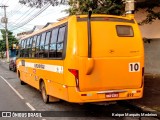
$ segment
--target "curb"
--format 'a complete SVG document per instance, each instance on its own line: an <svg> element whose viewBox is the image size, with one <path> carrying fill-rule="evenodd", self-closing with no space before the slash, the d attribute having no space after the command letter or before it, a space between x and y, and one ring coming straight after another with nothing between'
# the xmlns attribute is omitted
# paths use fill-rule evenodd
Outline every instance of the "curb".
<svg viewBox="0 0 160 120"><path fill-rule="evenodd" d="M0 62L5 63L10 63L5 60L0 59Z"/></svg>

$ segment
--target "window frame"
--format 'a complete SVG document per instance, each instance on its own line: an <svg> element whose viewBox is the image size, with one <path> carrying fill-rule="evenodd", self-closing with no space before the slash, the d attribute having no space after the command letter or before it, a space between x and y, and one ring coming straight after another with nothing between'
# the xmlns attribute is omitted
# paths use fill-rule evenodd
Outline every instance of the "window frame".
<svg viewBox="0 0 160 120"><path fill-rule="evenodd" d="M38 51L39 55L39 58L44 58L44 47L46 38L46 31L45 31L41 33L41 37L39 45L39 53ZM41 48L42 46L43 48L43 49ZM42 42L42 40L43 40L43 41Z"/></svg>
<svg viewBox="0 0 160 120"><path fill-rule="evenodd" d="M51 38L49 44L49 57L50 59L54 59L58 57L56 57L57 55L56 56L57 52L57 43L59 30L59 26L56 27L51 30ZM55 50L55 57L50 57L50 49L52 44L55 44L56 48L55 46L56 49ZM53 40L53 43L51 43L52 37L53 33L52 35L53 30L57 30L56 37L57 35L55 42Z"/></svg>
<svg viewBox="0 0 160 120"><path fill-rule="evenodd" d="M55 56L58 58L61 58L63 56L63 51L64 51L64 41L65 41L65 35L66 35L66 26L61 26L61 27L60 26L58 31L58 35L57 35L57 42L56 42L56 55L58 55L59 52L58 52L58 44L63 44L63 48L62 48L62 55L60 57ZM65 31L64 31L63 41L61 41L59 42L59 37L62 37L60 34L60 31L62 28L65 28ZM60 35L60 36L59 35ZM60 40L61 40L61 39Z"/></svg>
<svg viewBox="0 0 160 120"><path fill-rule="evenodd" d="M116 32L118 37L134 37L134 31L132 26L128 25L116 25ZM133 35L122 35L118 34L118 27L122 27L120 26L125 27L130 27L133 33Z"/></svg>
<svg viewBox="0 0 160 120"><path fill-rule="evenodd" d="M32 43L32 47L31 52L32 50L31 55L32 53L32 58L35 58L36 50L36 43L38 36L39 35L34 35L33 38ZM35 46L33 48L33 43L35 39Z"/></svg>
<svg viewBox="0 0 160 120"><path fill-rule="evenodd" d="M42 33L38 33L40 34L37 34L37 36L35 48L35 58L39 58L40 46L41 39ZM39 40L39 43L37 46L37 40ZM39 39L38 38L39 36ZM37 52L37 50L38 50L38 51Z"/></svg>
<svg viewBox="0 0 160 120"><path fill-rule="evenodd" d="M33 38L35 36L30 37L28 49L29 54L29 58L31 58L32 57L32 48ZM31 56L31 57L30 57L30 56Z"/></svg>
<svg viewBox="0 0 160 120"><path fill-rule="evenodd" d="M46 32L44 44L44 58L49 58L49 50L51 37L52 32L53 31L50 30L46 31ZM47 38L46 40L47 36L48 33L51 33L49 35L49 39L47 44L46 45ZM46 51L45 47L48 46L48 49ZM46 53L47 56L45 56Z"/></svg>
<svg viewBox="0 0 160 120"><path fill-rule="evenodd" d="M35 34L32 36L28 37L24 39L21 40L25 42L23 42L23 46L24 48L22 49L26 49L26 41L28 38L32 38L34 39L35 36L37 36L36 38L35 45L35 56L37 53L37 48L36 50L37 46L39 50L40 48L41 37L44 32L46 32L44 44L45 47L46 36L48 31L49 33L49 31L51 32L48 47L48 57L44 58L40 58L39 56L39 52L38 50L38 55L33 57L26 57L24 56L19 58L32 59L40 59L55 60L64 60L66 56L66 48L67 44L68 28L68 22L64 22L66 23L63 23L60 25L54 27L42 32ZM49 57L50 48L50 44L52 36L52 30L58 28L58 33L56 43L56 49L57 47L57 42L59 33L59 29L63 27L65 27L65 31L63 44L63 48L62 57ZM39 45L37 45L38 35L39 37L40 35ZM19 53L22 51L21 49ZM33 41L32 39L32 44L33 42ZM33 51L32 52L33 54Z"/></svg>

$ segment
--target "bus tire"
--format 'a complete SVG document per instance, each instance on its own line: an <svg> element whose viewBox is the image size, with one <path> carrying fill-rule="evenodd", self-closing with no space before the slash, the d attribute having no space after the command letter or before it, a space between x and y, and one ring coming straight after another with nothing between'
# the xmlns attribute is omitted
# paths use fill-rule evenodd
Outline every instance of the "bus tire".
<svg viewBox="0 0 160 120"><path fill-rule="evenodd" d="M20 80L21 85L25 85L26 83L24 81Z"/></svg>
<svg viewBox="0 0 160 120"><path fill-rule="evenodd" d="M26 83L20 79L20 71L18 71L18 76L20 80L20 84L22 85L25 85Z"/></svg>
<svg viewBox="0 0 160 120"><path fill-rule="evenodd" d="M44 82L42 81L40 85L41 86L40 90L41 89L42 98L44 103L49 103L49 95L47 95L46 90L46 88Z"/></svg>

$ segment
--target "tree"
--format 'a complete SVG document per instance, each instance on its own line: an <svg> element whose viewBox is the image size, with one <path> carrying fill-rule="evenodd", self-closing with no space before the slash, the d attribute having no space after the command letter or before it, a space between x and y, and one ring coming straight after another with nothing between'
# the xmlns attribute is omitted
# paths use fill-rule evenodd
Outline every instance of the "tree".
<svg viewBox="0 0 160 120"><path fill-rule="evenodd" d="M93 13L101 13L117 15L122 15L124 12L124 5L122 1L125 1L123 0L19 0L20 3L23 4L27 5L31 7L41 7L46 4L51 4L54 6L67 3L67 1L70 6L71 7L67 10L66 10L70 15L77 14L87 14L87 13L90 7L91 9L92 7ZM154 8L159 7L160 9L160 0L135 0L136 2L136 8L137 10L141 9L145 9L148 14L147 15L145 19L140 23L141 25L144 24L152 23L154 20L159 19L160 21L160 12L154 11Z"/></svg>
<svg viewBox="0 0 160 120"><path fill-rule="evenodd" d="M118 15L122 15L124 11L124 5L122 1L118 0L84 0L86 1L82 0L69 0L69 5L71 6L68 11L68 12L70 15L77 14L87 14L89 9L92 9L92 12L98 14L107 14Z"/></svg>
<svg viewBox="0 0 160 120"><path fill-rule="evenodd" d="M4 56L4 54L6 50L6 44L4 40L1 40L0 43L0 55L2 59Z"/></svg>
<svg viewBox="0 0 160 120"><path fill-rule="evenodd" d="M4 53L6 50L6 36L5 31L3 28L1 31L3 40L0 41L0 49L1 57L3 57ZM12 45L14 44L18 44L18 40L12 35L13 33L9 31L8 32L8 37L9 49L12 50Z"/></svg>
<svg viewBox="0 0 160 120"><path fill-rule="evenodd" d="M124 0L85 0L87 1L81 0L69 0L69 5L71 6L68 11L70 15L75 14L87 14L89 8L92 8L94 14L95 13L102 13L116 15L121 15L123 14L125 9L124 10L124 5L123 1L126 1ZM158 19L160 20L160 11L156 11L153 9L159 7L160 10L160 0L135 0L136 2L136 10L138 11L140 9L145 9L147 13L148 13L146 17L143 21L139 23L141 25L151 23L155 20Z"/></svg>
<svg viewBox="0 0 160 120"><path fill-rule="evenodd" d="M147 13L147 15L145 19L141 22L140 21L140 25L151 23L155 20L157 19L160 20L160 11L155 11L155 8L160 9L160 0L143 0L143 2L138 2L136 5L137 10L141 9L145 9L145 10Z"/></svg>
<svg viewBox="0 0 160 120"><path fill-rule="evenodd" d="M50 4L53 6L64 4L69 4L71 6L70 9L66 10L70 15L76 14L78 10L78 13L82 14L86 14L88 12L88 8L92 8L93 9L93 13L98 13L113 14L117 15L122 14L122 10L124 6L122 1L120 0L19 0L19 3L32 7L40 8L40 7L44 6L44 5L49 3ZM76 4L78 3L79 4L79 8L76 8Z"/></svg>

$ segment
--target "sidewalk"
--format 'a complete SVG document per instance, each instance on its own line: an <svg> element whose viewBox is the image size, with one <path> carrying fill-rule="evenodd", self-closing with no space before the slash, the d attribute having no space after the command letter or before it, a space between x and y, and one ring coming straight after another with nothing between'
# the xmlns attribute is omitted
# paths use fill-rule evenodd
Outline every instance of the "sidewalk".
<svg viewBox="0 0 160 120"><path fill-rule="evenodd" d="M0 59L1 62L7 62L5 57L4 59Z"/></svg>
<svg viewBox="0 0 160 120"><path fill-rule="evenodd" d="M142 107L150 108L159 112L160 112L160 75L145 75L144 80L144 89L143 98L137 100L133 100L132 102Z"/></svg>
<svg viewBox="0 0 160 120"><path fill-rule="evenodd" d="M10 63L10 59L11 60L15 57L10 57L9 62L7 62L7 58L2 58L4 59L0 58L0 62L8 64L7 63L9 64Z"/></svg>

